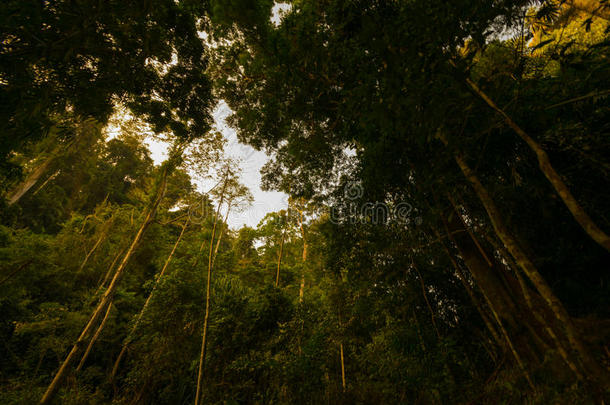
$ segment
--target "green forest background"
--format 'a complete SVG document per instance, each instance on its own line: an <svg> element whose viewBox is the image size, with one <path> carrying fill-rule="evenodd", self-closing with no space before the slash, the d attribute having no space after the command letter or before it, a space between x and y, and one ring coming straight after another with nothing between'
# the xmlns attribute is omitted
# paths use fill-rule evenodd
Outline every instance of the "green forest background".
<svg viewBox="0 0 610 405"><path fill-rule="evenodd" d="M269 0L5 1L0 6L0 387L1 404L601 404L610 402L610 24L610 3L604 0L425 0L295 0L278 5ZM242 141L270 157L262 172L264 188L289 194L288 209L267 214L257 227L228 228L230 216L248 211L254 197L240 182L240 164L226 155L226 141L213 127L212 112L221 99L233 110L228 122ZM155 166L145 143L150 137L170 144L167 160ZM204 179L215 185L206 192L194 187Z"/></svg>

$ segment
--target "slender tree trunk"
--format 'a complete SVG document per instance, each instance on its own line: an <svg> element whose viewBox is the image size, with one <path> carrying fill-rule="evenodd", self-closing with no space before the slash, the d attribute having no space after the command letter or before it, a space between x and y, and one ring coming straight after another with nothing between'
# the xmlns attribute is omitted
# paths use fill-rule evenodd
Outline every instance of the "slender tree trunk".
<svg viewBox="0 0 610 405"><path fill-rule="evenodd" d="M345 369L344 356L344 352L343 343L340 343L340 355L341 363L342 383L342 387L344 393L346 390L346 382Z"/></svg>
<svg viewBox="0 0 610 405"><path fill-rule="evenodd" d="M91 123L86 120L80 124L81 126L74 139L64 145L59 145L54 148L46 159L32 170L24 180L13 188L12 190L8 192L7 198L9 206L14 204L20 200L40 179L56 159L63 149L70 149L74 143L79 142L80 135L79 131L82 131L83 128L90 128Z"/></svg>
<svg viewBox="0 0 610 405"><path fill-rule="evenodd" d="M299 211L300 216L299 225L301 232L303 244L302 260L303 266L302 275L299 293L299 303L302 303L304 295L305 283L305 268L307 260L307 243L305 231L304 226L304 219L303 210Z"/></svg>
<svg viewBox="0 0 610 405"><path fill-rule="evenodd" d="M103 224L100 237L99 237L94 245L89 251L78 270L77 273L78 274L84 269L87 263L90 258L100 245L107 237L114 220L114 214ZM106 201L105 199L103 205Z"/></svg>
<svg viewBox="0 0 610 405"><path fill-rule="evenodd" d="M490 107L501 115L508 126L514 130L522 140L524 140L537 157L540 169L556 191L568 209L587 234L601 246L610 252L610 236L600 229L580 205L558 173L554 169L546 152L543 148L520 127L485 93L471 80L467 77L466 81L476 94L480 96Z"/></svg>
<svg viewBox="0 0 610 405"><path fill-rule="evenodd" d="M103 230L102 233L92 248L90 249L85 258L81 264L76 274L79 274L85 267L88 261L93 254L97 249L102 242L106 239L107 235L107 230Z"/></svg>
<svg viewBox="0 0 610 405"><path fill-rule="evenodd" d="M423 277L414 261L413 260L412 266L417 273L421 288L422 292L424 298L430 314L432 323L438 339L440 340L441 338L436 322L433 310L429 301L427 294Z"/></svg>
<svg viewBox="0 0 610 405"><path fill-rule="evenodd" d="M82 368L91 351L93 346L95 342L99 337L105 325L111 311L113 305L110 301L106 313L103 318L101 323L95 333L91 339L87 348L76 369L76 372L79 372Z"/></svg>
<svg viewBox="0 0 610 405"><path fill-rule="evenodd" d="M459 218L460 214L456 210L447 220L443 214L441 218L445 225L446 232L451 235L450 239L456 246L465 264L487 303L487 307L496 314L503 324L498 324L493 313L491 319L501 333L500 327L505 329L515 350L520 351L519 362L525 357L534 362L540 362L540 353L549 348L546 344L547 337L540 334L540 326L522 302L522 297L518 295L512 290L513 284L505 282L505 271L502 264L490 254L482 255L481 250L481 245L474 242L472 234L465 231L463 222ZM498 334L502 336L494 336L499 345L512 350L508 345L503 333ZM485 257L492 261L490 267ZM465 278L461 274L459 278ZM493 330L488 327L493 334Z"/></svg>
<svg viewBox="0 0 610 405"><path fill-rule="evenodd" d="M99 284L95 294L96 296L110 278L111 275L115 265L118 260L125 251L125 249L121 250L119 250L119 251L113 260L103 278L98 284Z"/></svg>
<svg viewBox="0 0 610 405"><path fill-rule="evenodd" d="M36 195L39 192L52 180L62 171L58 169L41 184L32 194L32 195Z"/></svg>
<svg viewBox="0 0 610 405"><path fill-rule="evenodd" d="M40 401L40 404L46 404L50 402L59 387L73 360L84 344L85 341L106 307L112 300L120 279L130 259L148 227L153 220L157 210L158 206L164 196L168 172L168 166L163 168L161 180L156 192L155 198L149 208L140 228L117 269L109 286L101 298L96 308L93 312L87 324L76 341L71 350L54 377Z"/></svg>
<svg viewBox="0 0 610 405"><path fill-rule="evenodd" d="M9 192L7 196L8 204L9 206L14 204L20 200L39 180L49 167L56 158L56 153L60 150L57 147L48 158L47 158L32 171L28 174L26 178Z"/></svg>
<svg viewBox="0 0 610 405"><path fill-rule="evenodd" d="M229 172L227 168L225 176L223 187L221 192L221 196L214 220L209 248L208 266L207 275L206 291L205 310L201 350L198 371L195 405L200 405L203 399L203 394L202 389L205 364L207 331L210 309L210 294L211 278L213 262L213 253L214 241L218 219L223 201L228 179Z"/></svg>
<svg viewBox="0 0 610 405"><path fill-rule="evenodd" d="M187 218L184 223L178 238L175 243L158 276L152 289L143 306L137 316L133 326L126 338L119 354L115 362L111 373L110 380L113 381L118 371L120 363L126 352L144 315L161 280L163 278L171 260L178 246L189 223L189 218Z"/></svg>
<svg viewBox="0 0 610 405"><path fill-rule="evenodd" d="M607 377L605 372L585 347L570 317L560 301L554 294L551 289L522 249L515 238L509 231L505 224L499 211L487 190L467 164L462 156L455 154L455 160L464 175L475 191L486 211L496 233L518 265L523 270L565 330L566 335L575 355L584 371L585 377L597 387L601 383L604 387L607 383Z"/></svg>
<svg viewBox="0 0 610 405"><path fill-rule="evenodd" d="M29 259L17 267L7 275L4 278L0 279L0 285L1 285L12 278L15 274L25 269L34 261L33 259Z"/></svg>
<svg viewBox="0 0 610 405"><path fill-rule="evenodd" d="M421 348L425 353L427 350L421 331L420 323L419 322L415 311L413 308L412 314L413 312L413 317L415 321L417 333L419 338Z"/></svg>
<svg viewBox="0 0 610 405"><path fill-rule="evenodd" d="M283 249L285 234L284 229L281 236L279 252L277 265L277 269L275 285L276 288L279 287L280 272L282 256L283 254Z"/></svg>
<svg viewBox="0 0 610 405"><path fill-rule="evenodd" d="M227 210L225 214L224 222L220 224L220 227L219 234L212 258L212 266L214 266L215 260L217 256L222 238L224 234L226 228L228 228L227 222L231 208L231 202L229 201L227 206Z"/></svg>

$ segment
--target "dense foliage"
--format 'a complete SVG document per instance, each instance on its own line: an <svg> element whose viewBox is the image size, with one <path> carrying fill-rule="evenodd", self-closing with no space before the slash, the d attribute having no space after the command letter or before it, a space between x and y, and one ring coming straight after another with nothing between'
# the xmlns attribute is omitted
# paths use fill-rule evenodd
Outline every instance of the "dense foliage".
<svg viewBox="0 0 610 405"><path fill-rule="evenodd" d="M402 403L425 404L601 404L610 401L610 219L607 208L610 197L610 5L598 0L398 1L292 1L279 5L267 0L193 1L8 1L0 7L1 189L0 216L0 403L115 404L343 404ZM271 156L263 171L263 186L289 195L287 209L268 213L256 227L229 228L229 218L253 204L251 192L240 183L239 164L225 156L222 136L213 130L212 110L221 99L234 111L229 120L240 140ZM167 160L156 165L146 144L151 138L168 142ZM201 192L200 179L212 179L213 189Z"/></svg>

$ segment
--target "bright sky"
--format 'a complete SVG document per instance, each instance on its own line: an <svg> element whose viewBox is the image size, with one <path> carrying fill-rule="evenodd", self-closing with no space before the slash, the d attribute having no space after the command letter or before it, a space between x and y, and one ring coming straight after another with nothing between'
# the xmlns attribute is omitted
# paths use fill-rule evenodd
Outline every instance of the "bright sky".
<svg viewBox="0 0 610 405"><path fill-rule="evenodd" d="M236 229L246 225L255 227L267 213L286 209L288 204L288 195L278 192L265 192L260 189L261 181L260 170L269 158L265 153L259 152L248 146L241 143L237 140L236 132L226 124L225 119L231 114L231 110L225 102L221 100L213 113L215 129L221 132L227 141L225 151L228 157L232 157L241 162L241 182L249 188L254 198L254 202L251 207L242 212L232 212L228 220L230 227ZM148 137L146 143L151 152L151 156L157 165L167 158L168 144ZM290 10L290 4L280 2L276 2L272 10L271 20L275 25L279 24L284 13ZM211 189L219 179L213 179L208 181L196 182L199 192L205 192Z"/></svg>
<svg viewBox="0 0 610 405"><path fill-rule="evenodd" d="M225 120L232 112L225 102L221 101L216 108L213 115L215 129L221 132L227 141L225 151L227 156L234 158L241 162L241 182L249 188L254 198L254 202L251 207L242 212L231 212L228 221L231 228L237 229L245 225L255 227L267 213L287 208L288 195L278 192L267 192L260 190L261 180L260 170L269 158L265 153L257 151L247 145L240 143L237 139L236 131L226 124ZM148 138L146 143L151 152L151 156L157 165L167 158L168 144ZM212 188L219 179L210 180L196 183L199 191L204 192Z"/></svg>

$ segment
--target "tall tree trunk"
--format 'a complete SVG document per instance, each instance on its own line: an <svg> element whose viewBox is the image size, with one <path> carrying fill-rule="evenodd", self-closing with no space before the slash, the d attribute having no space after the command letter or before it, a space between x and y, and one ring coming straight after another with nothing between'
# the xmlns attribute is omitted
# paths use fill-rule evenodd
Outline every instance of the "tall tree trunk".
<svg viewBox="0 0 610 405"><path fill-rule="evenodd" d="M282 234L281 236L279 252L278 256L277 269L275 285L275 287L279 287L280 272L282 256L283 254L283 249L285 234L284 230L282 230Z"/></svg>
<svg viewBox="0 0 610 405"><path fill-rule="evenodd" d="M458 278L464 287L473 304L479 313L487 328L491 334L495 342L501 347L504 345L504 340L500 338L497 331L494 326L494 322L490 318L484 307L476 296L472 288L464 274L454 255L445 244L440 231L435 226L431 226L430 228L440 244L441 244L455 271ZM463 259L464 256L459 248L459 246L453 235L453 232L449 230L449 226L446 219L443 214L440 215L448 239L459 249ZM424 196L423 200L430 211L435 211ZM420 193L425 194L417 182L415 183ZM488 264L491 266L489 259L487 259ZM474 235L470 234L471 238ZM458 228L456 231L460 231Z"/></svg>
<svg viewBox="0 0 610 405"><path fill-rule="evenodd" d="M565 330L566 336L572 348L572 353L583 370L583 374L590 383L597 387L607 385L607 374L595 360L584 345L570 317L565 309L529 258L521 248L516 239L510 232L504 223L502 216L493 199L461 155L457 154L454 157L462 172L477 194L489 217L494 230L517 264L523 270Z"/></svg>
<svg viewBox="0 0 610 405"><path fill-rule="evenodd" d="M210 294L211 278L213 262L213 251L216 229L221 207L223 203L229 174L228 168L226 169L223 187L221 192L221 196L214 220L210 242L209 249L208 265L207 276L206 291L205 310L201 350L199 362L196 393L195 405L200 405L203 399L203 394L202 389L204 373L206 350L206 344L208 323L210 310Z"/></svg>
<svg viewBox="0 0 610 405"><path fill-rule="evenodd" d="M344 352L343 343L340 343L340 353L341 365L342 385L343 392L347 391L346 390L346 382L345 369L344 356Z"/></svg>
<svg viewBox="0 0 610 405"><path fill-rule="evenodd" d="M307 260L307 243L305 231L304 226L304 218L303 211L302 208L299 212L299 225L301 233L303 243L302 260L303 265L301 282L300 286L299 295L299 303L302 303L304 295L305 283L305 268Z"/></svg>
<svg viewBox="0 0 610 405"><path fill-rule="evenodd" d="M154 219L158 206L162 199L165 192L167 177L169 168L165 166L162 173L160 182L157 188L155 197L147 211L145 218L140 228L117 269L109 286L101 298L96 308L93 312L87 324L82 331L71 350L54 377L40 401L40 404L46 404L50 402L60 385L72 362L82 346L106 307L111 302L121 277L130 259L148 227Z"/></svg>
<svg viewBox="0 0 610 405"><path fill-rule="evenodd" d="M91 351L93 346L95 342L99 337L105 325L111 311L113 305L110 301L106 313L103 318L101 323L95 333L91 339L87 348L76 369L76 372L79 372L82 368Z"/></svg>
<svg viewBox="0 0 610 405"><path fill-rule="evenodd" d="M580 205L558 173L554 169L546 152L543 148L520 127L485 93L471 80L467 77L466 81L476 94L480 96L490 107L501 115L508 126L514 130L522 140L524 140L537 157L540 169L556 191L568 209L587 234L601 246L610 252L610 237L605 232L601 230Z"/></svg>
<svg viewBox="0 0 610 405"><path fill-rule="evenodd" d="M218 237L216 245L214 249L212 260L212 266L214 266L215 260L217 256L222 238L224 234L226 228L228 228L228 224L227 223L229 215L231 208L231 201L228 201L227 204L227 211L226 211L223 223L220 224L219 236Z"/></svg>
<svg viewBox="0 0 610 405"><path fill-rule="evenodd" d="M163 278L171 260L178 246L189 223L189 218L187 218L184 223L178 238L165 262L163 267L158 276L151 291L144 304L137 316L133 326L126 338L119 354L115 362L111 373L110 380L113 381L118 371L119 365L127 350L143 317L162 278Z"/></svg>

